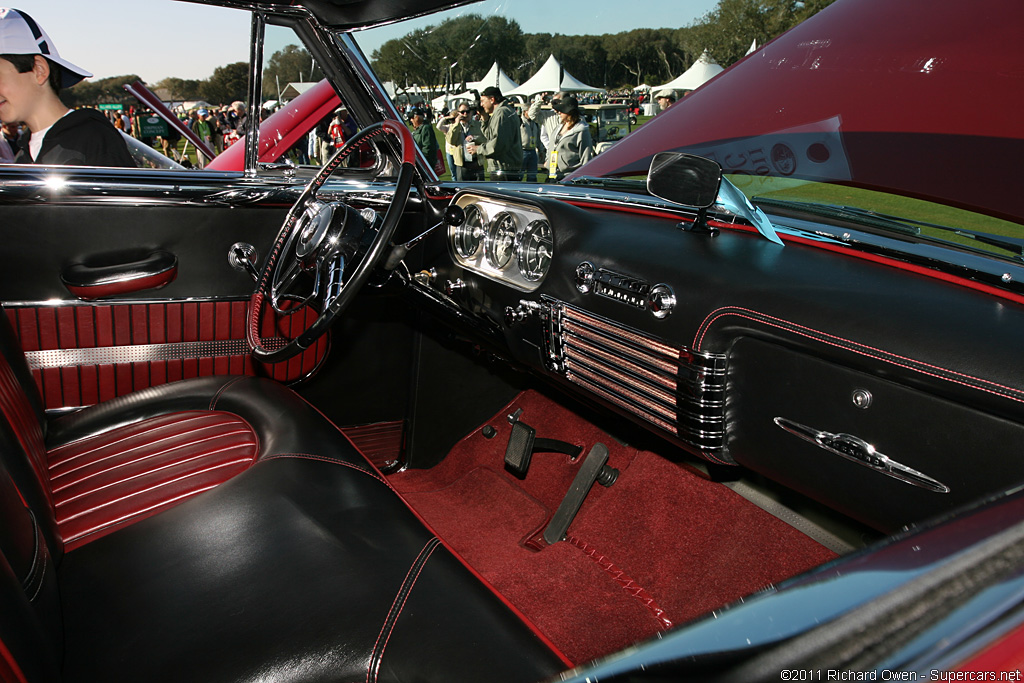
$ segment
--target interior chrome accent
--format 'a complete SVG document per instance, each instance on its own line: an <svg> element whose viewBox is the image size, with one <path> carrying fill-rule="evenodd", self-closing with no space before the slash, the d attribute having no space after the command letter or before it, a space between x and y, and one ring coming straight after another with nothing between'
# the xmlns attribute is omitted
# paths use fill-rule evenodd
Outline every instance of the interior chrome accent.
<svg viewBox="0 0 1024 683"><path fill-rule="evenodd" d="M248 272L255 282L258 280L259 274L256 265L258 261L258 253L255 247L249 243L241 242L237 242L229 249L228 256L228 260L229 264L233 269L244 272Z"/></svg>
<svg viewBox="0 0 1024 683"><path fill-rule="evenodd" d="M663 319L669 316L677 305L677 300L672 288L665 284L658 284L652 287L647 299L647 307L654 317L659 319Z"/></svg>
<svg viewBox="0 0 1024 683"><path fill-rule="evenodd" d="M553 236L550 224L547 220L540 219L534 221L527 225L519 240L517 251L518 266L525 279L532 281L538 281L545 275L549 268L553 251Z"/></svg>
<svg viewBox="0 0 1024 683"><path fill-rule="evenodd" d="M458 265L484 277L500 282L522 291L532 291L540 285L547 273L554 254L554 241L550 223L540 209L529 205L476 193L463 193L456 198L453 205L465 210L465 221L458 225L448 225L449 251Z"/></svg>
<svg viewBox="0 0 1024 683"><path fill-rule="evenodd" d="M98 365L112 365L126 363L138 363L231 356L247 355L251 350L245 339L232 340L188 342L46 350L25 352L30 370ZM276 337L263 340L264 345L270 348L282 348L287 341L283 338Z"/></svg>
<svg viewBox="0 0 1024 683"><path fill-rule="evenodd" d="M725 355L695 352L593 314L571 305L544 297L539 313L544 327L544 354L548 369L562 375L571 382L675 436L685 443L721 457L725 449Z"/></svg>
<svg viewBox="0 0 1024 683"><path fill-rule="evenodd" d="M818 430L782 417L775 417L774 422L782 429L824 450L909 484L938 493L949 493L951 488L931 477L896 461L881 453L870 443L858 437L844 433L834 433Z"/></svg>
<svg viewBox="0 0 1024 683"><path fill-rule="evenodd" d="M575 281L576 287L581 293L586 294L592 290L596 268L592 262L584 261L577 266L575 272Z"/></svg>
<svg viewBox="0 0 1024 683"><path fill-rule="evenodd" d="M851 398L852 402L857 408L866 409L870 407L873 401L873 396L871 392L865 389L859 388L854 391Z"/></svg>

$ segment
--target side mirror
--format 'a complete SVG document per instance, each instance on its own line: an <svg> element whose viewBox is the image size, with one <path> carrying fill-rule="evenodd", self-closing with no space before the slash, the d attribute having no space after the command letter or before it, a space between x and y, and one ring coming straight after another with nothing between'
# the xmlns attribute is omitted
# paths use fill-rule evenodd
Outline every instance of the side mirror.
<svg viewBox="0 0 1024 683"><path fill-rule="evenodd" d="M647 178L647 189L650 194L674 203L699 208L698 214L692 224L685 224L685 229L696 232L703 232L715 235L719 230L707 224L707 208L716 202L722 182L722 168L717 162L703 157L677 152L660 152L653 157Z"/></svg>
<svg viewBox="0 0 1024 683"><path fill-rule="evenodd" d="M677 152L660 152L653 157L647 179L647 190L653 195L671 202L697 208L706 208L714 204L717 198L722 178L722 168L714 161L703 157Z"/></svg>

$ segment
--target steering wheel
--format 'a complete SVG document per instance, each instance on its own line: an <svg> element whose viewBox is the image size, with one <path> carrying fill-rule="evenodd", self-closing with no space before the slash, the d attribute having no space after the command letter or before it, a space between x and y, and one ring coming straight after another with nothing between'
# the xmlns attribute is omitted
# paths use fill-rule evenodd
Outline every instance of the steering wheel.
<svg viewBox="0 0 1024 683"><path fill-rule="evenodd" d="M269 253L250 300L247 330L247 338L254 358L265 363L274 363L286 360L309 348L332 324L351 302L387 249L409 198L415 172L415 144L407 127L398 121L386 120L362 129L348 140L307 185L288 213ZM317 192L349 155L363 143L388 133L398 138L401 148L401 163L394 195L377 232L355 209L339 202L325 202L317 199ZM278 349L268 349L259 335L265 301L278 313L290 314L316 298L323 298L322 310L316 320L301 334ZM308 295L295 297L293 290L301 282L310 288Z"/></svg>

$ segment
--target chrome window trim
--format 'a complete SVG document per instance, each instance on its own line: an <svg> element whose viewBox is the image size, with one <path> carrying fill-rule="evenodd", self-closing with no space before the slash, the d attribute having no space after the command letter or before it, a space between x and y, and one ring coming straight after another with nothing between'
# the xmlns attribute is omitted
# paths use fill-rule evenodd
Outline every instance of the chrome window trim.
<svg viewBox="0 0 1024 683"><path fill-rule="evenodd" d="M115 299L93 300L89 301L77 299L53 299L41 301L6 301L2 302L3 307L8 309L19 308L55 308L71 306L82 306L101 307L123 305L156 305L202 303L219 303L248 302L249 296L236 296L232 297L187 297L171 299L167 298L135 299Z"/></svg>

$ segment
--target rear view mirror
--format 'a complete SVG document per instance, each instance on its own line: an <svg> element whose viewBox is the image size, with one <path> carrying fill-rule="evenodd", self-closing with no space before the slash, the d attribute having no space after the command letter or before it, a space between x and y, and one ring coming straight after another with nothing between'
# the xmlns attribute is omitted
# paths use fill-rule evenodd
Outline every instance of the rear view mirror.
<svg viewBox="0 0 1024 683"><path fill-rule="evenodd" d="M717 198L722 178L722 169L716 162L706 158L678 152L660 152L653 157L647 179L647 188L650 194L674 203L697 208L706 208L714 204Z"/></svg>

